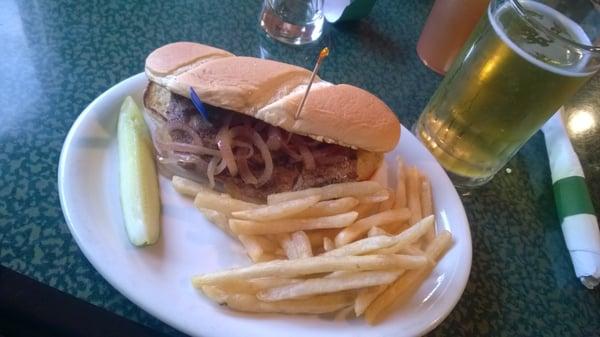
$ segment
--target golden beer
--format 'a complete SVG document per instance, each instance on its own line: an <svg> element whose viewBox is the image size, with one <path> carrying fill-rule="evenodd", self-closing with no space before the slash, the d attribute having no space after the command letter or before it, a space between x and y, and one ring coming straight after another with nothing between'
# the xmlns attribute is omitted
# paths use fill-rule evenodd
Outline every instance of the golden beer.
<svg viewBox="0 0 600 337"><path fill-rule="evenodd" d="M593 72L588 65L591 56L585 53L574 41L584 45L590 45L589 39L580 26L555 10L540 3L529 1L520 1L520 11L510 0L496 8L490 7L467 42L423 112L415 127L415 133L453 177L454 182L459 185L479 185L490 179L544 123L550 116L590 78ZM535 17L535 24L524 17Z"/></svg>

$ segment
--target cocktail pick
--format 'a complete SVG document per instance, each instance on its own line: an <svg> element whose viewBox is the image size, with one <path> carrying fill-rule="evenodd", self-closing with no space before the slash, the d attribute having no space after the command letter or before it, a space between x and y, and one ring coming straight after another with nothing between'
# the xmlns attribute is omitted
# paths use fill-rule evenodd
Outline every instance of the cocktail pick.
<svg viewBox="0 0 600 337"><path fill-rule="evenodd" d="M208 122L208 115L206 110L201 100L192 87L190 87L190 97L193 104L204 120Z"/></svg>
<svg viewBox="0 0 600 337"><path fill-rule="evenodd" d="M326 47L320 51L319 56L316 63L310 78L309 81L306 91L297 110L295 115L295 119L299 119L298 118L304 105L310 90L315 77L318 72L319 69L322 62L329 54L329 49L330 48Z"/></svg>

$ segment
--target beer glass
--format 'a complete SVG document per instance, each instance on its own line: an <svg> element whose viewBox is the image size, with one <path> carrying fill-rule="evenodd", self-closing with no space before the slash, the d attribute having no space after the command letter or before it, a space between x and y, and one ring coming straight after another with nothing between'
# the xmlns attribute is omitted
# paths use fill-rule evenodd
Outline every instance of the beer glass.
<svg viewBox="0 0 600 337"><path fill-rule="evenodd" d="M417 54L424 64L431 69L440 74L445 74L487 7L490 0L436 0L427 19L420 36L417 45Z"/></svg>
<svg viewBox="0 0 600 337"><path fill-rule="evenodd" d="M567 99L571 97L600 67L600 9L596 3L588 0L552 1L492 0L488 8L422 113L414 128L415 134L444 167L456 186L477 186L489 181L497 171L503 167L519 149Z"/></svg>
<svg viewBox="0 0 600 337"><path fill-rule="evenodd" d="M321 37L325 20L323 12L323 0L264 0L263 6L260 18L260 25L269 36L279 41L290 44L296 45L300 45L316 41Z"/></svg>

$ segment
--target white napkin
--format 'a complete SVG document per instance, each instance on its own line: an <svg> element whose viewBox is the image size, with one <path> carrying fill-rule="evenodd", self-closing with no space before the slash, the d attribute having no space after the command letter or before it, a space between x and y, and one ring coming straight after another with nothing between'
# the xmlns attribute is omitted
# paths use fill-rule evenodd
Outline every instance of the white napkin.
<svg viewBox="0 0 600 337"><path fill-rule="evenodd" d="M542 128L545 138L548 153L557 210L561 221L561 225L566 244L571 256L576 275L587 288L592 289L600 283L600 232L597 219L585 183L583 171L578 158L570 142L561 117L562 107Z"/></svg>

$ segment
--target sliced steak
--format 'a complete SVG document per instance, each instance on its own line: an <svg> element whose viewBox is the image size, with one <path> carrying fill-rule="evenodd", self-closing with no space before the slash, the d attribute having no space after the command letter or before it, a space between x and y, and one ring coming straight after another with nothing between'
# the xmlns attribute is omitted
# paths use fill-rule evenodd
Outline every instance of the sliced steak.
<svg viewBox="0 0 600 337"><path fill-rule="evenodd" d="M323 186L330 184L357 180L357 162L356 151L351 149L332 144L319 143L313 149L323 154L317 161L317 167L312 170L305 169L302 161L294 161L289 155L282 151L271 151L274 165L273 175L269 181L258 188L253 185L244 183L239 175L232 177L226 169L215 178L218 182L222 183L226 191L236 197L248 200L265 201L268 194ZM168 107L163 115L169 124L174 122L183 123L189 126L199 135L203 145L217 150L216 135L223 124L226 116L232 114L232 124L239 124L256 123L256 119L239 113L207 105L208 121L202 117L188 98L171 93ZM254 154L248 161L252 170L258 177L262 169L263 160L257 149ZM176 142L190 143L192 141L189 136L175 131L170 134L171 138ZM258 132L265 141L267 137L267 128ZM307 143L314 143L314 141L306 138Z"/></svg>

